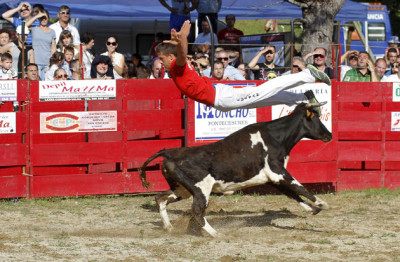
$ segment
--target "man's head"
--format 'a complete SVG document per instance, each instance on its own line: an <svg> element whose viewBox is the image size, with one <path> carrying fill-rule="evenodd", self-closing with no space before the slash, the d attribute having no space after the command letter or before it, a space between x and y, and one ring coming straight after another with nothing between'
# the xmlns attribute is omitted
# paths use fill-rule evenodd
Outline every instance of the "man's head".
<svg viewBox="0 0 400 262"><path fill-rule="evenodd" d="M162 61L158 58L157 58L153 61L152 68L152 73L154 77L154 78L158 79L156 78L161 78L161 74L163 65Z"/></svg>
<svg viewBox="0 0 400 262"><path fill-rule="evenodd" d="M233 28L235 23L235 16L233 14L229 14L225 16L227 17L225 19L227 27L228 28Z"/></svg>
<svg viewBox="0 0 400 262"><path fill-rule="evenodd" d="M94 34L89 32L85 32L81 37L81 42L86 46L86 50L90 50L94 45L95 43L95 39L94 41L95 36Z"/></svg>
<svg viewBox="0 0 400 262"><path fill-rule="evenodd" d="M358 67L362 68L366 68L368 65L368 61L370 58L369 53L365 51L361 51L359 54L358 61Z"/></svg>
<svg viewBox="0 0 400 262"><path fill-rule="evenodd" d="M99 62L96 66L96 70L98 75L101 77L102 77L107 74L108 68L108 64L104 62Z"/></svg>
<svg viewBox="0 0 400 262"><path fill-rule="evenodd" d="M352 54L354 55L350 55L349 59L349 63L350 67L355 68L358 66L358 55L356 54Z"/></svg>
<svg viewBox="0 0 400 262"><path fill-rule="evenodd" d="M293 58L292 65L292 73L296 73L300 72L304 69L306 68L305 63L303 58L298 56L294 56Z"/></svg>
<svg viewBox="0 0 400 262"><path fill-rule="evenodd" d="M203 20L201 25L202 27L203 32L205 35L209 33L210 33L210 26L208 22L209 21Z"/></svg>
<svg viewBox="0 0 400 262"><path fill-rule="evenodd" d="M3 46L9 43L10 41L10 39L11 35L9 30L5 28L1 29L0 30L0 45Z"/></svg>
<svg viewBox="0 0 400 262"><path fill-rule="evenodd" d="M380 58L376 60L375 65L375 71L378 75L381 79L382 78L386 71L387 65L386 61L384 60L386 59Z"/></svg>
<svg viewBox="0 0 400 262"><path fill-rule="evenodd" d="M265 46L265 48L266 52L264 54L265 60L267 64L272 64L276 55L276 51L275 46L271 45L269 45L269 44Z"/></svg>
<svg viewBox="0 0 400 262"><path fill-rule="evenodd" d="M137 79L149 79L151 75L151 71L148 67L144 66L139 66L137 69Z"/></svg>
<svg viewBox="0 0 400 262"><path fill-rule="evenodd" d="M213 77L217 79L217 80L221 80L223 79L224 71L224 66L223 62L220 61L216 61L214 64L214 68L212 73Z"/></svg>
<svg viewBox="0 0 400 262"><path fill-rule="evenodd" d="M20 15L22 19L26 20L26 19L31 17L32 10L31 6L28 2L24 2L22 3L22 7L19 11Z"/></svg>
<svg viewBox="0 0 400 262"><path fill-rule="evenodd" d="M225 51L220 51L216 53L216 58L217 60L222 62L224 66L225 69L229 64L229 56L227 52Z"/></svg>
<svg viewBox="0 0 400 262"><path fill-rule="evenodd" d="M173 45L168 43L160 43L155 47L155 51L163 64L165 69L168 71L170 70L170 66L172 61L177 58L177 50L176 46Z"/></svg>
<svg viewBox="0 0 400 262"><path fill-rule="evenodd" d="M327 54L326 48L318 47L314 49L314 53L313 58L314 64L317 64L315 65L320 66L325 65L327 58L326 54Z"/></svg>
<svg viewBox="0 0 400 262"><path fill-rule="evenodd" d="M391 65L392 64L393 65L396 61L397 63L397 60L398 54L396 49L394 48L390 48L387 53L387 57Z"/></svg>
<svg viewBox="0 0 400 262"><path fill-rule="evenodd" d="M38 81L39 79L38 67L37 65L33 63L30 63L26 65L25 74L26 74L26 78L30 81Z"/></svg>
<svg viewBox="0 0 400 262"><path fill-rule="evenodd" d="M12 69L12 55L10 53L4 52L6 53L1 54L1 58L2 66L4 69L9 70L11 67Z"/></svg>
<svg viewBox="0 0 400 262"><path fill-rule="evenodd" d="M62 7L59 7L58 13L57 15L60 21L64 23L68 23L70 19L70 8L68 6L64 5L60 6Z"/></svg>

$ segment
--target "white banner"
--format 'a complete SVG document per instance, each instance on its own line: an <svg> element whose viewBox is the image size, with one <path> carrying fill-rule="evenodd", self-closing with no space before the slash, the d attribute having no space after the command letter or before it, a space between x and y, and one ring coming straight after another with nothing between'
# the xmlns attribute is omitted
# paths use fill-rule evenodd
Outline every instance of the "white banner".
<svg viewBox="0 0 400 262"><path fill-rule="evenodd" d="M116 80L63 80L61 81L39 81L39 101L61 101L84 100L116 100Z"/></svg>
<svg viewBox="0 0 400 262"><path fill-rule="evenodd" d="M400 102L400 83L393 83L393 102Z"/></svg>
<svg viewBox="0 0 400 262"><path fill-rule="evenodd" d="M299 93L303 93L309 90L313 91L318 101L321 102L327 101L327 105L321 106L321 116L320 118L322 122L327 128L332 133L332 96L331 87L323 83L309 83L286 90L286 91L290 92ZM272 107L272 120L285 116L291 113L295 109L296 105L290 107L285 105L277 105Z"/></svg>
<svg viewBox="0 0 400 262"><path fill-rule="evenodd" d="M0 101L17 101L17 80L3 80L1 81L0 82Z"/></svg>
<svg viewBox="0 0 400 262"><path fill-rule="evenodd" d="M220 111L212 107L207 106L201 103L195 102L195 141L202 140L219 140L224 138L230 134L246 126L257 122L257 113L256 109L238 109L225 112ZM236 87L240 87L248 84L244 83L238 84L232 83L231 85ZM256 85L252 83L248 85Z"/></svg>
<svg viewBox="0 0 400 262"><path fill-rule="evenodd" d="M391 116L391 131L400 131L400 112L390 112L392 113Z"/></svg>
<svg viewBox="0 0 400 262"><path fill-rule="evenodd" d="M16 113L14 112L10 112L8 113L0 113L0 134L5 134L16 133Z"/></svg>
<svg viewBox="0 0 400 262"><path fill-rule="evenodd" d="M60 133L83 132L117 131L117 111L91 111L89 112L60 112L44 113L40 113L40 133Z"/></svg>

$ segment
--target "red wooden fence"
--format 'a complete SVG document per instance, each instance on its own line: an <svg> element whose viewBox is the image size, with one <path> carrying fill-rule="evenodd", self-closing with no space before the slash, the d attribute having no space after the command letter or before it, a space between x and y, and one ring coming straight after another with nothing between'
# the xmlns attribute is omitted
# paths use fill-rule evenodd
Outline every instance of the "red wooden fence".
<svg viewBox="0 0 400 262"><path fill-rule="evenodd" d="M0 198L21 197L35 198L42 197L147 192L141 185L136 169L150 156L161 149L183 146L185 137L184 100L171 80L117 80L117 96L115 100L88 101L85 109L85 101L39 102L38 83L18 79L18 99L21 106L16 115L17 126L15 134L0 134L0 147L3 153L0 159ZM376 187L384 187L393 188L400 187L400 133L390 131L391 112L400 112L400 102L392 102L392 83L340 83L334 82L332 86L333 102L333 141L327 144L319 141L302 141L293 149L288 169L301 183L328 183L337 186L337 190ZM90 111L116 110L118 114L118 128L116 132L40 134L40 112L77 112L86 110ZM160 173L159 165L161 158L152 162L147 173L149 181L153 183L153 191L167 190L168 186ZM259 109L259 121L270 120L270 108ZM13 112L12 102L8 102L0 106L0 112ZM188 118L187 126L189 142L194 120ZM193 113L193 104L189 100L188 111Z"/></svg>

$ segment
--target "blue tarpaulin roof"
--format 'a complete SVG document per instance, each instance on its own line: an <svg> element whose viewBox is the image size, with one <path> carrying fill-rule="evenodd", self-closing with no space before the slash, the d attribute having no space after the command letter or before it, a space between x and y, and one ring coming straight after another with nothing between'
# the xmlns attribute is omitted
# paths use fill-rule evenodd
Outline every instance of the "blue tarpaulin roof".
<svg viewBox="0 0 400 262"><path fill-rule="evenodd" d="M56 17L59 6L64 5L68 5L71 9L71 18L117 19L148 20L169 20L169 11L156 0L81 0L57 1L51 0L31 1L27 1L32 4L37 3L43 4L45 8L49 11L51 17ZM235 14L237 19L292 19L302 17L301 8L287 2L280 0L222 0L222 7L218 17L223 20L226 14ZM346 21L354 20L363 21L367 20L367 6L347 0L335 20ZM22 1L8 0L0 0L0 12L3 13L8 9L16 7ZM192 14L192 18L197 18L197 13L195 10Z"/></svg>

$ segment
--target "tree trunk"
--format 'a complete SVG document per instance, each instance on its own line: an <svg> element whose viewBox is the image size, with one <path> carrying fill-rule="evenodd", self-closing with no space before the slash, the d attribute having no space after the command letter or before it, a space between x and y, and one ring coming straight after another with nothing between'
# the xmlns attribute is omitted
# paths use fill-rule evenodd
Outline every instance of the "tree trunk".
<svg viewBox="0 0 400 262"><path fill-rule="evenodd" d="M334 25L334 18L344 4L345 0L286 0L289 2L302 8L303 18L302 20L303 24L303 44L301 52L303 56L313 51L317 47L324 47L328 51L327 55L329 57L327 61L331 61L331 47Z"/></svg>

